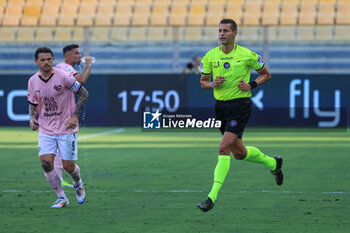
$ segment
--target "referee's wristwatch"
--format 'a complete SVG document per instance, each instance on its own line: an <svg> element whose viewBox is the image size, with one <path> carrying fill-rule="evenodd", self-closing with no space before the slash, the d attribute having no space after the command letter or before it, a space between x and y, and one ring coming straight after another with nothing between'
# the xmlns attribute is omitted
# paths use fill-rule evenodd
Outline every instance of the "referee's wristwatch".
<svg viewBox="0 0 350 233"><path fill-rule="evenodd" d="M251 81L253 82L247 83L250 85L251 89L253 89L257 87L257 85L256 81Z"/></svg>

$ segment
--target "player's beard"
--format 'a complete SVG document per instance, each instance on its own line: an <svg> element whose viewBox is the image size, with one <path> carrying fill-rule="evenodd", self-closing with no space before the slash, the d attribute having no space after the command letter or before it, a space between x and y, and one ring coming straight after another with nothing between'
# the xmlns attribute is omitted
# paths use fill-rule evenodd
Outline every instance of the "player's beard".
<svg viewBox="0 0 350 233"><path fill-rule="evenodd" d="M45 65L42 70L43 73L48 73L52 70L52 66L50 65Z"/></svg>

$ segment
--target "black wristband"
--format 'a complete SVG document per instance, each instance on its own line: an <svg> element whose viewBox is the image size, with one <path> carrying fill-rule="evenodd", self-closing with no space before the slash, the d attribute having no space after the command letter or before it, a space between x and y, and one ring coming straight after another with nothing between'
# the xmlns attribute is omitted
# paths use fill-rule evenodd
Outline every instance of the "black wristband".
<svg viewBox="0 0 350 233"><path fill-rule="evenodd" d="M257 85L256 81L253 81L248 84L252 87L250 88L253 89L257 87Z"/></svg>

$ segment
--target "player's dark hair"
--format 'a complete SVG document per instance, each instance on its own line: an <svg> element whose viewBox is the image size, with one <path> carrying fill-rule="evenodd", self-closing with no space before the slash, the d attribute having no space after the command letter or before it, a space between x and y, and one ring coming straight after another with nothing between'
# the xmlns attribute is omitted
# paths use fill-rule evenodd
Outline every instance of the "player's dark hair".
<svg viewBox="0 0 350 233"><path fill-rule="evenodd" d="M67 52L71 51L76 48L79 48L79 45L75 44L70 44L72 45L68 45L63 48L63 52L64 56Z"/></svg>
<svg viewBox="0 0 350 233"><path fill-rule="evenodd" d="M53 53L50 48L46 47L39 47L35 52L35 57L36 61L38 59L38 55L41 53L51 53L51 54L53 58Z"/></svg>
<svg viewBox="0 0 350 233"><path fill-rule="evenodd" d="M237 25L235 21L231 19L223 19L221 20L219 25L222 24L230 24L231 26L232 31L236 31L237 29Z"/></svg>

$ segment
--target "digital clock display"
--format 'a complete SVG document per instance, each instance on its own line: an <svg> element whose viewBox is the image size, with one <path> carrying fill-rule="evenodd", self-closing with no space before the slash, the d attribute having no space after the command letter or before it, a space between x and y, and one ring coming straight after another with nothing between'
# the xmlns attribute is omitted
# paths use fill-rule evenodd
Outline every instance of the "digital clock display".
<svg viewBox="0 0 350 233"><path fill-rule="evenodd" d="M158 110L162 112L174 113L180 108L186 106L187 102L187 81L185 76L174 77L174 75L128 75L127 77L118 75L109 79L109 113L110 121L115 125L126 126L131 125L135 126L135 122L140 122L140 127L142 118L143 111L147 111L154 112Z"/></svg>

